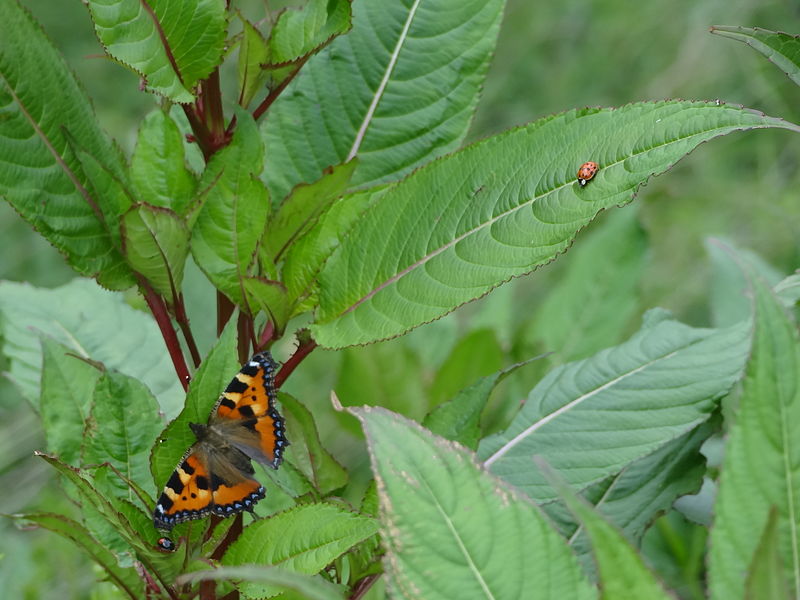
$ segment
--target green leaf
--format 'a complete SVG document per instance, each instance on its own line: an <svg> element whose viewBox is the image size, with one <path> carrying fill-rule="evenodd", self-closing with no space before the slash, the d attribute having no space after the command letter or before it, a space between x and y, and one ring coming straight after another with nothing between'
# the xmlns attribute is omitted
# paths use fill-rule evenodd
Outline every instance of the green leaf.
<svg viewBox="0 0 800 600"><path fill-rule="evenodd" d="M791 582L791 597L800 595L800 559L798 555L800 520L800 449L795 432L800 418L800 338L796 327L768 286L743 263L748 272L755 300L753 344L737 415L727 441L715 509L715 521L711 533L709 567L711 599L735 600L744 597L747 569L753 561L759 542L759 533L765 530L773 506L777 511L780 553Z"/></svg>
<svg viewBox="0 0 800 600"><path fill-rule="evenodd" d="M180 576L177 582L182 584L203 581L242 581L263 583L284 590L292 590L298 592L306 600L340 600L344 598L342 586L334 584L320 577L311 577L279 568L273 567L245 565L238 567L219 567L211 570L188 573Z"/></svg>
<svg viewBox="0 0 800 600"><path fill-rule="evenodd" d="M279 282L257 277L246 277L243 281L244 288L248 299L247 304L254 312L263 311L274 324L276 333L280 334L284 331L290 315L290 304L285 286Z"/></svg>
<svg viewBox="0 0 800 600"><path fill-rule="evenodd" d="M193 100L191 89L197 81L207 76L221 62L227 26L225 11L226 5L223 0L198 0L188 3L178 0L154 0L148 3L137 0L88 0L87 4L99 39L110 55L144 77L151 90L176 102L187 103Z"/></svg>
<svg viewBox="0 0 800 600"><path fill-rule="evenodd" d="M745 593L745 600L790 600L791 597L789 593L783 567L783 560L779 551L780 541L778 526L779 522L777 510L773 507L750 566L747 570L747 577Z"/></svg>
<svg viewBox="0 0 800 600"><path fill-rule="evenodd" d="M633 463L615 475L591 486L582 492L581 496L591 504L610 522L622 530L628 540L638 545L647 529L655 519L669 510L678 497L696 492L701 486L706 468L706 460L700 452L701 445L708 439L714 428L708 422L671 441L655 452ZM585 532L562 501L543 504L543 509L568 539L574 551L581 557L588 556L590 552L590 544Z"/></svg>
<svg viewBox="0 0 800 600"><path fill-rule="evenodd" d="M346 162L356 155L361 159L351 184L361 186L397 179L429 160L456 148L466 135L495 44L504 4L503 0L438 0L422 3L418 0L374 0L354 4L352 32L335 40L327 48L308 61L296 79L270 109L262 129L269 159L265 177L273 197L282 198L298 183L318 180L325 167Z"/></svg>
<svg viewBox="0 0 800 600"><path fill-rule="evenodd" d="M64 254L71 267L81 274L97 278L101 284L112 289L125 289L134 283L132 274L114 244L98 200L91 197L87 189L89 183L78 159L70 149L66 131L87 152L112 164L114 172L121 176L123 169L121 155L98 125L88 98L59 54L27 11L14 0L0 0L0 38L3 42L0 46L0 193L39 233Z"/></svg>
<svg viewBox="0 0 800 600"><path fill-rule="evenodd" d="M164 430L159 437L150 456L150 469L158 491L162 488L185 452L197 440L189 427L189 423L207 423L211 411L225 388L236 375L241 367L236 351L236 319L232 318L190 382L185 404L180 414Z"/></svg>
<svg viewBox="0 0 800 600"><path fill-rule="evenodd" d="M545 472L549 480L586 531L591 541L593 553L596 561L602 600L668 600L672 598L645 565L642 559L634 548L617 529L597 513L567 485L548 468ZM536 463L541 468L545 467L545 462L537 458Z"/></svg>
<svg viewBox="0 0 800 600"><path fill-rule="evenodd" d="M778 283L774 289L776 294L784 303L789 308L795 306L800 300L800 274L796 274L787 277Z"/></svg>
<svg viewBox="0 0 800 600"><path fill-rule="evenodd" d="M67 355L73 350L47 337L42 337L41 342L42 351L41 394L39 405L48 451L55 453L67 464L76 465L80 459L84 442L84 429L90 413L94 387L101 374L99 370L76 357Z"/></svg>
<svg viewBox="0 0 800 600"><path fill-rule="evenodd" d="M710 33L737 40L747 44L766 57L785 73L795 83L800 85L800 36L757 28L749 28L738 26L711 26Z"/></svg>
<svg viewBox="0 0 800 600"><path fill-rule="evenodd" d="M268 65L274 67L296 63L321 49L336 37L349 31L351 26L351 0L311 0L299 10L286 9L281 13L272 29L268 42L269 54Z"/></svg>
<svg viewBox="0 0 800 600"><path fill-rule="evenodd" d="M267 79L268 73L261 67L267 62L269 49L265 40L258 29L245 18L239 15L243 25L243 35L238 58L238 75L239 105L246 108Z"/></svg>
<svg viewBox="0 0 800 600"><path fill-rule="evenodd" d="M270 208L269 193L257 177L261 169L263 151L255 123L249 114L239 110L237 114L237 128L231 143L212 158L200 183L200 189L208 190L192 231L191 247L195 261L214 285L238 304L244 300L244 280L250 273Z"/></svg>
<svg viewBox="0 0 800 600"><path fill-rule="evenodd" d="M393 337L446 314L462 304L479 297L513 277L526 274L567 250L575 235L603 209L630 202L639 186L652 175L665 171L703 141L742 129L774 127L800 131L798 126L745 109L703 102L668 101L632 104L616 109L581 109L555 115L480 142L422 168L390 189L354 227L329 259L320 273L320 305L312 331L319 344L331 349ZM591 183L582 189L575 177L576 168L588 158L597 161L602 168Z"/></svg>
<svg viewBox="0 0 800 600"><path fill-rule="evenodd" d="M125 596L134 600L138 600L144 592L143 582L133 567L125 568L119 567L113 554L95 540L84 526L63 515L48 513L29 513L31 514L13 515L14 519L22 523L31 523L56 533L69 540L78 548L84 552L98 564L108 578Z"/></svg>
<svg viewBox="0 0 800 600"><path fill-rule="evenodd" d="M453 399L438 406L426 416L423 425L433 433L450 440L458 442L472 450L476 449L481 435L480 418L492 392L498 384L510 374L532 361L526 361L515 365L482 378L473 384L460 391Z"/></svg>
<svg viewBox="0 0 800 600"><path fill-rule="evenodd" d="M378 524L374 519L351 512L330 504L319 503L302 505L266 519L259 520L245 528L239 538L232 544L223 557L223 565L228 566L251 564L280 566L290 571L308 575L316 574L349 549L377 532ZM271 588L262 584L246 583L240 586L244 594L253 597L268 596Z"/></svg>
<svg viewBox="0 0 800 600"><path fill-rule="evenodd" d="M476 382L481 378L499 370L502 366L504 353L493 331L488 329L478 329L461 339L455 346L446 360L436 373L429 391L430 405L436 406L450 399L461 390Z"/></svg>
<svg viewBox="0 0 800 600"><path fill-rule="evenodd" d="M183 394L183 390L176 376L157 326L150 316L131 308L121 295L107 292L89 280L77 279L61 287L52 289L38 289L26 284L0 281L0 328L4 342L3 351L10 361L9 376L26 398L36 406L40 397L41 356L40 338L42 334L65 346L78 356L93 359L143 382L158 399L162 409L169 417L177 414Z"/></svg>
<svg viewBox="0 0 800 600"><path fill-rule="evenodd" d="M548 294L533 319L533 336L545 351L553 352L551 362L557 364L586 357L604 348L622 341L639 306L638 288L648 255L647 237L638 222L636 210L613 211L601 226L584 239L580 239L573 253L568 257L569 267L565 275Z"/></svg>
<svg viewBox="0 0 800 600"><path fill-rule="evenodd" d="M86 515L93 510L98 519L96 525L108 527L129 546L131 551L136 551L139 560L147 567L151 569L151 562L155 559L161 558L152 545L144 540L141 534L128 520L118 507L103 495L86 475L84 471L72 468L55 458L42 453L34 453L52 466L77 488L83 500L83 509ZM93 524L90 520L87 524L91 528Z"/></svg>
<svg viewBox="0 0 800 600"><path fill-rule="evenodd" d="M155 290L170 302L175 302L174 293L180 293L186 259L189 251L189 231L182 219L172 210L146 204L138 204L131 208L122 219L124 246L124 252L128 261L135 270L146 278Z"/></svg>
<svg viewBox="0 0 800 600"><path fill-rule="evenodd" d="M91 415L91 424L86 434L83 462L87 464L108 462L126 477L142 486L151 497L156 492L149 474L149 455L155 441L163 426L159 416L157 403L144 385L136 380L116 372L106 371L97 383L94 392ZM136 495L123 481L112 479L116 496L133 500Z"/></svg>
<svg viewBox="0 0 800 600"><path fill-rule="evenodd" d="M593 593L566 544L532 502L506 484L487 473L476 464L472 453L423 429L418 425L382 408L350 409L361 421L366 435L379 495L383 539L386 550L384 564L392 597L437 599L536 598L593 598Z"/></svg>
<svg viewBox="0 0 800 600"><path fill-rule="evenodd" d="M748 286L747 279L740 266L740 261L744 261L762 277L772 285L777 284L782 278L781 274L755 253L743 248L735 248L735 255L730 250L735 247L729 241L715 238L707 238L704 243L711 262L711 298L710 303L713 326L718 327L726 327L750 318L752 311L751 301L745 293Z"/></svg>
<svg viewBox="0 0 800 600"><path fill-rule="evenodd" d="M337 489L343 487L348 481L347 471L343 468L321 443L313 416L307 408L290 395L281 392L280 400L284 416L287 422L287 430L292 431L292 443L287 458L291 460L292 464L302 472L314 486L321 496L325 496Z"/></svg>
<svg viewBox="0 0 800 600"><path fill-rule="evenodd" d="M482 440L477 454L492 471L539 502L555 499L554 491L530 464L533 456L540 455L562 474L573 487L580 489L614 474L706 421L717 407L718 401L740 377L749 348L749 331L746 323L724 330L696 329L673 320L663 311L652 311L646 315L644 327L628 341L583 360L555 368L531 392L527 401L506 431Z"/></svg>
<svg viewBox="0 0 800 600"><path fill-rule="evenodd" d="M316 279L321 267L351 228L370 206L378 200L389 188L384 187L376 189L353 193L336 200L309 231L289 247L283 267L283 278L292 299L302 298L311 292L316 285Z"/></svg>
<svg viewBox="0 0 800 600"><path fill-rule="evenodd" d="M355 159L348 163L326 169L322 177L312 184L298 184L283 201L269 224L265 237L265 246L276 263L295 241L309 231L318 221L320 217L328 208L344 191L357 164Z"/></svg>
<svg viewBox="0 0 800 600"><path fill-rule="evenodd" d="M196 181L186 165L184 142L183 136L175 123L168 114L161 110L155 110L145 117L139 129L137 142L131 161L131 178L137 192L138 199L146 204L166 208L170 208L180 215L185 215L194 196Z"/></svg>

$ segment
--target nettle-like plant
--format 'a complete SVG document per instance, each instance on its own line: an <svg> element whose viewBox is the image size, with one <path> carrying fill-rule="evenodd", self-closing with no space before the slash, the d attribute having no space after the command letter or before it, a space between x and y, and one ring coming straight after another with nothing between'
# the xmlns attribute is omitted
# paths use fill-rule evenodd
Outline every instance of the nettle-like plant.
<svg viewBox="0 0 800 600"><path fill-rule="evenodd" d="M351 407L366 437L374 485L359 488L322 444L313 413L288 393L276 397L290 443L281 468L258 473L267 490L254 519L212 517L181 524L171 533L178 551L167 554L152 521L154 501L194 438L188 423L205 423L220 393L249 356L293 335L297 343L274 379L278 389L316 347L339 349L401 336L555 259L602 210L628 204L651 175L663 173L701 143L740 129L781 128L800 133L799 126L724 102L664 101L565 111L461 148L492 54L505 2L498 0L312 0L267 22L252 23L223 0L85 0L98 38L111 58L137 72L159 106L142 121L134 152L127 158L99 127L85 93L32 17L16 0L0 0L0 191L22 217L63 254L74 270L114 292L137 288L153 319L83 278L52 292L9 283L1 285L4 345L12 378L41 415L49 452L39 454L60 473L66 495L80 507L80 517L35 512L14 518L55 531L87 552L124 596L132 598L361 598L382 575L393 598L670 598L635 548L648 526L680 497L697 491L709 469L699 448L724 425L729 434L713 509L708 567L711 598L787 598L800 596L800 350L796 326L784 306L797 300L797 278L769 288L750 261L717 243L717 258L737 266L752 298L725 326L699 330L655 309L631 339L609 349L601 335L581 360L557 365L530 389L528 399L501 432L486 436L480 417L495 386L521 365L483 377L430 411L420 425L382 407ZM577 245L585 257L615 265L637 259L642 247L633 220L619 218ZM184 280L188 260L215 286L217 340L204 358L187 317L187 302L201 301ZM800 83L800 39L766 31L719 27L714 32L746 41ZM552 298L545 329L592 307L570 305L570 294ZM574 286L608 284L593 269L576 266ZM593 179L579 183L575 171L587 160L600 165ZM730 390L737 390L738 407L719 411ZM226 61L236 68L229 87L220 85Z"/></svg>

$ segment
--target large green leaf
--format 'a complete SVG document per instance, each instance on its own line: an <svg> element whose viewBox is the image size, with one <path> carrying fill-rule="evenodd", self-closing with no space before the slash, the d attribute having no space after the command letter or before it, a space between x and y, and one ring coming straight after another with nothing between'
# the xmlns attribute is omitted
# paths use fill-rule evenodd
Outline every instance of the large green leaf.
<svg viewBox="0 0 800 600"><path fill-rule="evenodd" d="M652 311L646 315L644 327L628 341L583 360L555 368L531 392L527 401L506 431L482 440L477 454L492 471L540 502L555 498L553 490L531 464L532 456L540 455L563 475L574 488L581 489L618 472L635 461L654 452L675 438L686 433L708 419L718 401L741 376L749 347L749 330L746 323L724 330L696 329L675 321L662 311Z"/></svg>
<svg viewBox="0 0 800 600"><path fill-rule="evenodd" d="M582 109L551 116L478 143L422 168L389 190L355 226L326 263L320 275L320 307L312 331L320 345L335 348L393 337L444 315L460 305L481 296L511 278L528 273L566 250L575 236L600 210L630 202L639 186L653 174L662 173L703 141L741 129L775 127L800 131L800 127L741 108L706 102L671 101L633 104L616 109ZM600 164L599 174L585 187L581 187L574 176L579 165L590 158Z"/></svg>
<svg viewBox="0 0 800 600"><path fill-rule="evenodd" d="M241 303L245 297L244 282L254 264L256 252L265 228L270 208L268 192L257 176L262 167L263 148L252 116L240 110L237 114L237 128L231 143L212 158L200 182L200 189L204 191L204 201L192 230L191 248L195 261L214 285L237 303Z"/></svg>
<svg viewBox="0 0 800 600"><path fill-rule="evenodd" d="M638 545L648 526L661 514L668 511L678 497L695 492L700 488L706 468L705 458L700 452L700 447L708 438L713 430L711 424L707 422L686 434L674 439L652 454L633 463L615 475L591 486L580 494L608 520L623 531L628 539ZM542 508L559 527L576 553L582 558L590 556L590 543L585 531L564 504L560 501L542 504Z"/></svg>
<svg viewBox="0 0 800 600"><path fill-rule="evenodd" d="M585 357L622 340L639 305L638 288L647 258L647 237L638 222L636 210L622 210L611 213L601 227L585 238L579 239L577 246L569 258L569 270L548 293L541 307L534 315L532 337L540 343L542 350L553 353L551 361L557 364Z"/></svg>
<svg viewBox="0 0 800 600"><path fill-rule="evenodd" d="M230 566L252 564L281 566L287 570L309 575L317 573L353 546L375 534L378 528L377 522L372 518L354 513L334 505L321 503L302 505L266 519L260 520L245 528L240 537L232 544L223 557L223 565ZM245 595L258 598L266 596L268 588L261 584L246 583L241 586Z"/></svg>
<svg viewBox="0 0 800 600"><path fill-rule="evenodd" d="M790 600L791 596L788 590L784 569L783 559L780 552L780 540L777 511L773 509L770 513L769 518L750 566L747 571L747 578L745 594L745 600Z"/></svg>
<svg viewBox="0 0 800 600"><path fill-rule="evenodd" d="M189 387L184 408L176 418L164 429L152 451L150 459L150 467L157 489L161 489L185 452L197 440L189 427L189 423L207 423L212 409L222 393L241 367L236 351L236 319L231 319L217 342L194 375Z"/></svg>
<svg viewBox="0 0 800 600"><path fill-rule="evenodd" d="M84 151L96 157L102 157L115 174L121 175L123 168L120 153L98 126L89 101L62 58L27 12L15 0L0 0L0 152L0 193L36 230L65 255L70 265L81 274L96 277L105 287L123 289L133 284L133 276L113 242L103 212L113 215L113 211L102 205L102 198L93 198L88 191L89 184L78 159L69 147L69 137Z"/></svg>
<svg viewBox="0 0 800 600"><path fill-rule="evenodd" d="M117 565L117 561L113 554L95 540L83 525L65 516L51 513L31 513L20 515L14 515L15 520L29 525L33 524L58 534L69 540L78 548L92 558L125 597L135 600L139 599L144 591L144 583L133 567L123 568Z"/></svg>
<svg viewBox="0 0 800 600"><path fill-rule="evenodd" d="M3 352L10 361L9 375L25 397L36 406L39 398L42 357L39 338L44 335L62 344L81 357L93 359L143 382L158 399L162 410L169 416L177 414L183 395L183 390L178 380L157 326L151 317L130 307L120 295L105 291L89 280L77 279L56 289L38 289L26 284L0 282L0 326L4 343Z"/></svg>
<svg viewBox="0 0 800 600"><path fill-rule="evenodd" d="M266 41L259 30L245 18L240 15L243 27L241 44L239 50L237 74L238 76L239 104L246 108L254 96L266 80L268 72L261 67L267 62L269 50Z"/></svg>
<svg viewBox="0 0 800 600"><path fill-rule="evenodd" d="M709 564L711 599L737 600L744 597L746 576L773 506L777 511L780 553L790 582L792 598L800 595L800 458L800 450L796 430L800 417L800 338L796 326L767 285L749 269L755 300L755 327L752 352L748 365L738 412L727 442L716 503Z"/></svg>
<svg viewBox="0 0 800 600"><path fill-rule="evenodd" d="M360 186L398 178L424 162L456 148L466 134L495 43L504 2L500 0L374 0L353 4L353 31L337 39L309 61L285 93L272 106L262 129L267 149L268 162L265 177L273 197L282 198L298 183L318 180L324 168L359 156L360 164L351 183Z"/></svg>
<svg viewBox="0 0 800 600"><path fill-rule="evenodd" d="M83 460L84 464L107 462L118 470L124 477L138 483L151 497L155 491L149 472L149 457L151 449L163 426L155 400L144 385L134 379L113 371L106 371L96 384L93 397L90 426L87 430ZM111 478L115 495L133 501L135 493L122 481Z"/></svg>
<svg viewBox="0 0 800 600"><path fill-rule="evenodd" d="M169 115L162 110L155 110L145 117L139 129L137 142L131 161L131 179L137 192L137 200L155 206L170 208L180 215L185 213L193 197L196 185L194 177L186 165L185 156L184 139L178 127Z"/></svg>
<svg viewBox="0 0 800 600"><path fill-rule="evenodd" d="M382 535L386 550L384 562L392 597L434 600L503 598L550 599L594 598L593 591L583 577L576 561L564 541L529 499L483 470L474 462L474 455L457 445L433 435L416 424L381 408L350 409L362 422L367 439L380 500Z"/></svg>
<svg viewBox="0 0 800 600"><path fill-rule="evenodd" d="M785 73L795 83L800 85L800 36L757 28L749 28L738 26L712 26L710 29L711 33L737 40L747 44L766 57Z"/></svg>
<svg viewBox="0 0 800 600"><path fill-rule="evenodd" d="M197 81L209 75L221 60L227 25L225 0L195 0L191 3L180 0L88 0L87 4L99 39L110 55L144 77L149 88L175 102L191 102L193 97L190 91Z"/></svg>
<svg viewBox="0 0 800 600"><path fill-rule="evenodd" d="M132 267L149 281L155 290L169 301L174 302L173 295L180 293L186 259L189 252L189 231L182 218L170 209L146 204L136 204L124 216L122 222L125 255Z"/></svg>
<svg viewBox="0 0 800 600"><path fill-rule="evenodd" d="M568 486L556 478L552 472L546 474L574 515L581 523L590 538L593 552L596 562L602 600L670 600L671 596L667 593L652 572L648 570L637 551L614 526L609 523L594 510Z"/></svg>
<svg viewBox="0 0 800 600"><path fill-rule="evenodd" d="M84 431L90 414L95 385L101 374L98 369L74 356L68 356L75 351L46 336L41 339L42 349L41 394L39 405L48 451L55 453L67 464L77 466L85 442Z"/></svg>

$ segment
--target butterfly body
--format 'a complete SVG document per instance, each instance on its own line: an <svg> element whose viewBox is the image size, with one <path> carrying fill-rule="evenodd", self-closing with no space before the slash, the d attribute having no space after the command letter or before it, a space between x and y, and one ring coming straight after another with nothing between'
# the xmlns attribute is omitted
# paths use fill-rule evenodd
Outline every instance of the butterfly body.
<svg viewBox="0 0 800 600"><path fill-rule="evenodd" d="M189 426L197 439L180 461L170 477L156 505L153 515L154 524L158 529L169 530L177 524L212 514L223 517L247 510L251 511L256 503L265 496L265 489L254 477L253 460L277 469L288 442L285 437L283 421L274 405L276 393L273 387L275 364L267 351L256 355L246 363L224 391L215 405L207 424L190 423Z"/></svg>

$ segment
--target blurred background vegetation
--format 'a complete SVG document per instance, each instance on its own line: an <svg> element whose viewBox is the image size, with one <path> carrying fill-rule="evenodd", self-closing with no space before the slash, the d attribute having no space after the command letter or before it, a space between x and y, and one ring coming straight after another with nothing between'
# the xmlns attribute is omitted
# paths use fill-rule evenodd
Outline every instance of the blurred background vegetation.
<svg viewBox="0 0 800 600"><path fill-rule="evenodd" d="M710 24L754 26L800 34L800 3L783 0L553 0L549 1L509 0L498 46L469 139L475 140L554 112L581 106L616 106L635 101L671 98L721 99L800 123L797 87L766 59L740 43L708 34ZM654 306L665 307L693 326L709 325L709 263L703 244L707 236L722 236L756 252L786 275L800 264L800 206L798 202L800 143L787 131L764 130L732 135L702 146L669 173L650 180L633 206L647 238L647 263L640 280L629 332L637 329L642 311ZM347 404L383 404L417 418L476 378L549 348L529 347L525 335L550 289L568 272L575 252L402 339L338 353L315 351L285 387L308 404L318 418L322 439L365 486L369 470L355 424L331 411L327 395L332 387ZM140 91L137 77L102 56L85 7L77 0L23 0L61 51L92 98L100 122L128 153L133 149L138 122L155 106L153 97ZM8 521L0 521L0 586L6 598L114 598L108 584L97 584L93 566L65 541L45 531L15 531ZM5 379L0 390L0 514L34 510L69 511L51 473L31 453L45 446L36 416ZM0 203L0 236L4 241L0 278L46 287L59 286L74 277L58 253L26 225L7 203ZM673 513L664 518L647 538L648 560L687 598L700 598L704 531ZM499 427L548 365L542 360L538 372L498 390L489 426ZM207 301L195 305L195 324L202 323L213 306L212 290L200 282L196 293ZM248 0L242 8L255 20L263 16L266 3L273 12L287 3ZM275 350L285 360L292 342L288 339ZM608 220L604 214L575 243ZM200 332L206 348L213 338L213 331Z"/></svg>

